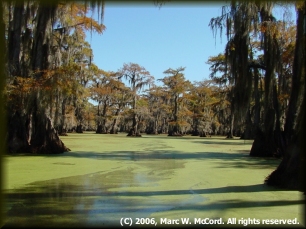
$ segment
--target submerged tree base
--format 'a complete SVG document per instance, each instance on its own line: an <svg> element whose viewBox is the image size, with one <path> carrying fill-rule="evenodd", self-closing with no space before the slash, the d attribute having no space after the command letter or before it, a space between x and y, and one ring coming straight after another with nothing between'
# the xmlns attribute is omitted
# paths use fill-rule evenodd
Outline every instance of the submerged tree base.
<svg viewBox="0 0 306 229"><path fill-rule="evenodd" d="M258 130L255 137L250 153L250 156L255 157L273 157L274 153L273 154L273 149L272 142L267 142L264 134L262 131Z"/></svg>
<svg viewBox="0 0 306 229"><path fill-rule="evenodd" d="M76 133L83 133L83 130L82 125L77 125L76 129Z"/></svg>
<svg viewBox="0 0 306 229"><path fill-rule="evenodd" d="M209 137L207 136L211 137L211 134L208 134L204 132L201 132L199 136L202 137Z"/></svg>
<svg viewBox="0 0 306 229"><path fill-rule="evenodd" d="M175 136L180 137L185 136L183 134L176 132L170 132L169 131L168 136Z"/></svg>
<svg viewBox="0 0 306 229"><path fill-rule="evenodd" d="M36 131L31 135L31 139L28 137L26 128L13 128L9 134L8 147L8 153L11 154L25 153L46 154L59 154L70 151L64 144L60 139L58 133L52 125L50 118L46 117L41 117L36 120ZM22 121L21 117L17 116L20 120L18 121ZM24 127L24 125L20 125L20 127ZM22 122L18 122L22 124Z"/></svg>
<svg viewBox="0 0 306 229"><path fill-rule="evenodd" d="M130 137L142 137L141 134L138 134L130 135L129 134L125 136Z"/></svg>
<svg viewBox="0 0 306 229"><path fill-rule="evenodd" d="M132 134L128 133L127 136L132 137L142 137L142 135L138 133L134 134Z"/></svg>
<svg viewBox="0 0 306 229"><path fill-rule="evenodd" d="M157 130L153 130L151 131L146 131L146 134L149 135L158 135L159 134Z"/></svg>
<svg viewBox="0 0 306 229"><path fill-rule="evenodd" d="M302 185L301 185L303 181L300 178L300 170L299 149L297 145L293 145L290 147L288 147L286 154L283 158L280 164L265 180L265 184L272 186L289 189L302 191L304 192L306 191L301 189L303 189Z"/></svg>
<svg viewBox="0 0 306 229"><path fill-rule="evenodd" d="M135 133L134 129L132 129L134 128L130 129L129 134L128 132L127 136L132 137L142 137L142 135L138 132Z"/></svg>
<svg viewBox="0 0 306 229"><path fill-rule="evenodd" d="M57 132L52 125L51 119L48 117L44 116L39 118L39 121L36 122L36 126L35 127L37 132L33 135L33 139L31 141L31 150L33 153L46 154L60 154L65 152L70 151L70 149L66 147L62 141L61 141Z"/></svg>

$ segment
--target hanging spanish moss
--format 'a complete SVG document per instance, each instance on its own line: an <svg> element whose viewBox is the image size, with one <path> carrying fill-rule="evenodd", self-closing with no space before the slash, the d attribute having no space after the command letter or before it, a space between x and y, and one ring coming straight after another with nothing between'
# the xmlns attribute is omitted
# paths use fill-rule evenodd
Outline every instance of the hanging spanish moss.
<svg viewBox="0 0 306 229"><path fill-rule="evenodd" d="M276 91L276 84L275 75L277 70L277 60L279 60L279 46L276 37L277 30L276 29L276 23L272 13L273 6L273 2L262 2L257 4L259 11L260 16L261 36L261 43L263 51L264 63L265 68L264 83L264 108L263 127L257 127L257 130L253 145L249 156L263 156L267 157L274 156L280 156L280 152L277 146L277 140L280 136L280 129L276 130L276 126L280 126L275 124L279 122L278 100Z"/></svg>
<svg viewBox="0 0 306 229"><path fill-rule="evenodd" d="M243 2L237 1L232 1L230 6L224 6L220 17L214 18L210 21L210 25L213 31L215 37L218 29L222 32L225 26L228 40L225 51L227 76L232 88L230 94L231 100L231 123L238 122L245 117L246 121L252 127L255 134L255 138L250 152L250 156L270 157L279 157L283 158L282 162L278 168L265 181L266 184L296 189L300 181L299 164L298 160L300 152L299 145L301 140L296 136L300 135L298 130L304 91L305 91L304 81L305 71L305 54L305 37L303 37L303 15L305 15L305 5L301 8L301 2L297 3L299 12L298 27L299 32L297 36L296 45L296 50L293 67L292 86L289 104L287 113L281 113L281 107L280 98L281 92L288 93L285 87L286 83L282 70L282 46L279 28L286 26L284 22L277 21L272 13L276 2L266 1ZM255 61L252 52L252 48L250 42L250 35L259 36L261 44L262 57ZM250 102L251 96L250 91L254 91L253 97L254 107L250 107ZM282 120L282 116L286 117L285 125ZM264 93L260 95L260 90ZM263 75L260 75L260 69ZM261 108L260 103L264 106Z"/></svg>
<svg viewBox="0 0 306 229"><path fill-rule="evenodd" d="M253 2L237 2L233 1L230 7L222 7L222 16L211 19L210 25L213 30L215 35L218 28L222 32L224 22L226 26L226 33L228 40L225 51L226 63L229 66L225 66L229 72L229 81L233 87L231 93L231 122L230 132L228 135L229 138L233 137L233 132L234 120L243 120L246 116L249 106L251 95L253 79L251 75L248 63L249 61L249 41L251 32L256 34L258 27L258 8Z"/></svg>
<svg viewBox="0 0 306 229"><path fill-rule="evenodd" d="M285 143L283 147L284 154L280 165L265 179L265 183L269 185L293 189L297 189L305 193L305 145L304 141L305 133L305 72L305 61L306 55L304 22L306 13L306 1L296 5L297 15L297 28L296 43L294 59L294 64L292 80L292 88L289 105L288 114L286 119L285 132Z"/></svg>

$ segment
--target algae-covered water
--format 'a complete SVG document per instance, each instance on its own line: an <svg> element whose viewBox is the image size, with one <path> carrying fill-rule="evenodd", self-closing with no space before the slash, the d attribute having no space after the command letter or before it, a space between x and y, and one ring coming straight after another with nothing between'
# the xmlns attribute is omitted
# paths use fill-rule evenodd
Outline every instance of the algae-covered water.
<svg viewBox="0 0 306 229"><path fill-rule="evenodd" d="M32 155L4 156L5 173L4 186L5 201L4 205L5 217L5 226L73 227L110 226L177 227L182 226L219 227L242 227L263 225L269 227L305 227L304 218L304 198L301 192L277 189L263 184L264 180L279 164L280 160L271 158L249 158L252 142L239 139L226 139L222 137L201 138L188 136L180 137L168 137L164 135L144 135L140 138L126 137L126 134L110 135L102 135L88 132L81 134L73 133L60 138L72 151L59 155Z"/></svg>

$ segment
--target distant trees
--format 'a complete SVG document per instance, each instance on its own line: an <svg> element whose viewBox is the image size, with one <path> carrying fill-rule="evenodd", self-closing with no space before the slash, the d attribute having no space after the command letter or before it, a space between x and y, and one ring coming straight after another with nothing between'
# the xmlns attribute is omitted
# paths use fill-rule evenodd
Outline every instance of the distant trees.
<svg viewBox="0 0 306 229"><path fill-rule="evenodd" d="M214 129L218 126L219 133L222 133L223 135L227 135L227 138L232 138L237 135L237 125L234 125L234 120L231 114L235 112L232 107L233 91L233 81L231 80L230 67L227 63L226 60L225 54L219 54L216 56L211 56L206 63L212 66L210 68L211 72L210 77L212 81L210 82L215 85L213 94L217 100L214 106L214 113L218 120L215 125L217 125Z"/></svg>
<svg viewBox="0 0 306 229"><path fill-rule="evenodd" d="M120 81L114 81L116 84L112 93L113 97L111 119L112 117L112 122L110 126L110 134L117 134L119 130L120 119L122 119L123 114L128 108L128 104L131 99L132 96L129 89L125 84Z"/></svg>
<svg viewBox="0 0 306 229"><path fill-rule="evenodd" d="M90 88L92 100L98 102L97 109L97 113L96 117L97 127L96 133L104 134L109 133L118 133L117 126L118 119L123 109L128 103L131 97L131 93L129 89L118 79L117 73L113 72L106 72L100 69L97 71L99 72L94 78Z"/></svg>
<svg viewBox="0 0 306 229"><path fill-rule="evenodd" d="M111 105L112 95L112 82L111 73L100 70L99 74L97 74L93 81L91 88L91 97L94 101L98 102L97 109L97 128L96 133L104 133L104 134L108 132L106 124L108 111Z"/></svg>
<svg viewBox="0 0 306 229"><path fill-rule="evenodd" d="M199 135L205 138L208 134L223 134L221 126L226 124L219 118L221 113L215 114L221 102L222 93L214 80L202 81L192 83L184 78L183 72L184 68L173 69L169 68L163 73L169 75L159 80L163 84L158 86L153 83L153 77L140 65L133 63L123 65L124 67L115 72L105 72L94 65L90 66L95 75L89 81L90 98L97 103L91 110L95 109L94 113L86 117L94 116L96 121L96 133L108 133L113 134L119 131L128 133L128 136L141 136L141 133L153 134L168 133L169 136L182 136L186 134L190 134ZM151 86L141 90L146 84ZM129 83L122 82L122 79L126 79Z"/></svg>
<svg viewBox="0 0 306 229"><path fill-rule="evenodd" d="M186 69L182 67L178 67L180 68L174 69L170 68L164 71L164 74L169 75L159 80L164 83L165 87L165 89L169 95L169 97L171 105L172 114L171 115L171 119L169 123L169 127L168 134L170 136L175 136L182 135L182 131L181 127L184 121L184 120L179 117L180 116L179 112L182 110L183 104L183 96L188 90L190 86L190 83L187 79L186 81L183 73L182 72Z"/></svg>
<svg viewBox="0 0 306 229"><path fill-rule="evenodd" d="M153 85L150 89L147 90L145 95L148 101L148 105L150 113L150 115L146 129L146 133L149 134L154 134L167 133L168 127L169 104L169 96L162 86Z"/></svg>
<svg viewBox="0 0 306 229"><path fill-rule="evenodd" d="M212 84L212 81L207 80L203 81L194 82L191 87L190 92L186 95L188 99L188 108L191 113L192 111L192 126L191 135L196 136L206 137L207 135L216 134L218 130L214 125L218 122L214 111L214 106L218 103L218 99L216 97L215 92L216 94L215 88Z"/></svg>
<svg viewBox="0 0 306 229"><path fill-rule="evenodd" d="M150 75L149 71L148 71L143 67L135 63L130 63L128 64L124 64L122 68L117 72L119 79L123 78L127 79L130 85L130 89L132 94L131 108L133 120L132 127L129 132L127 136L141 136L138 130L139 119L139 115L137 111L137 101L139 96L138 96L137 92L143 88L145 86L153 84L154 77Z"/></svg>

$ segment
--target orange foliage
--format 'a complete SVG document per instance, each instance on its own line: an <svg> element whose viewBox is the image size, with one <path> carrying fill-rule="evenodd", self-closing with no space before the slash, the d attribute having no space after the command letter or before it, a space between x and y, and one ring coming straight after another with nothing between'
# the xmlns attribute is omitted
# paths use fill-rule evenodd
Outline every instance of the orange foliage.
<svg viewBox="0 0 306 229"><path fill-rule="evenodd" d="M85 35L85 30L89 30L94 31L100 34L107 28L102 24L92 18L87 16L90 10L90 8L83 3L73 2L69 2L69 3L61 5L59 7L62 16L62 20L69 26L67 27L75 27L75 28L79 34Z"/></svg>

